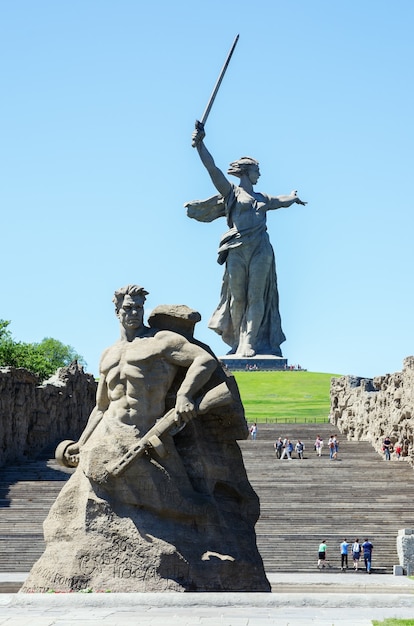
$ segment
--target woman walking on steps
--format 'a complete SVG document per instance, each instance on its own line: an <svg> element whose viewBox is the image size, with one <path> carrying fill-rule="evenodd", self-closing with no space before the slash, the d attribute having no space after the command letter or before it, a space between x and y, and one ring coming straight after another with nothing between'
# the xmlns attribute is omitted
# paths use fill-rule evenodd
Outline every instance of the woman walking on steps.
<svg viewBox="0 0 414 626"><path fill-rule="evenodd" d="M359 539L357 538L356 537L355 541L352 546L353 562L354 563L353 567L355 571L358 571L358 564L360 559L361 547L359 543Z"/></svg>
<svg viewBox="0 0 414 626"><path fill-rule="evenodd" d="M319 570L325 567L326 553L327 549L326 540L322 540L321 544L319 545L318 552L318 562L317 566Z"/></svg>

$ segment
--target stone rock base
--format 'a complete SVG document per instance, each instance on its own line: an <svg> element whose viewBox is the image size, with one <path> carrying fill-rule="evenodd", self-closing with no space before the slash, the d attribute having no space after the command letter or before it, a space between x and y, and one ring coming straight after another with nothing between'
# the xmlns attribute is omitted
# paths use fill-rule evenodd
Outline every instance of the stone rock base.
<svg viewBox="0 0 414 626"><path fill-rule="evenodd" d="M186 518L170 513L169 518L160 520L159 515L148 510L127 504L116 506L100 496L79 467L64 488L52 508L44 525L47 546L43 555L33 567L20 592L26 593L55 591L66 592L82 590L124 592L270 591L270 585L265 575L261 558L256 548L254 530L248 522L232 514L232 503L228 497L228 513L220 514L210 499L199 503L199 509Z"/></svg>

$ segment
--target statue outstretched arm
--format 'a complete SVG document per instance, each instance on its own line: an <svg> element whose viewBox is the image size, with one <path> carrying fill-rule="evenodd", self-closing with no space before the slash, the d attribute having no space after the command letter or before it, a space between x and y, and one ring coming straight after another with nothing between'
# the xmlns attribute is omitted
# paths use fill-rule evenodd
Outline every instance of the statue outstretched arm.
<svg viewBox="0 0 414 626"><path fill-rule="evenodd" d="M267 202L265 206L265 210L273 210L285 207L288 207L295 203L305 206L308 203L303 201L297 196L297 191L292 191L290 195L272 196L269 197L269 202Z"/></svg>
<svg viewBox="0 0 414 626"><path fill-rule="evenodd" d="M231 185L221 170L216 166L212 156L206 147L203 140L205 136L204 126L199 121L196 128L197 129L193 132L192 139L192 144L197 150L203 164L207 170L214 185L218 192L224 197L228 195L231 189Z"/></svg>

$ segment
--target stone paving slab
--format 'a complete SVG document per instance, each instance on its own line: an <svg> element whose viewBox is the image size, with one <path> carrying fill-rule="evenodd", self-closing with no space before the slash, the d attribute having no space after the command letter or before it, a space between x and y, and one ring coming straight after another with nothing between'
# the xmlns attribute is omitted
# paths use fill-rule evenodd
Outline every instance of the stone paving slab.
<svg viewBox="0 0 414 626"><path fill-rule="evenodd" d="M355 626L371 626L371 620L389 617L412 618L414 614L414 597L410 594L390 594L382 596L375 594L261 594L218 594L214 593L200 594L4 594L0 599L0 626L80 626L126 626L139 624L145 626L259 626L271 626L313 624L340 626L347 624Z"/></svg>
<svg viewBox="0 0 414 626"><path fill-rule="evenodd" d="M382 620L387 617L414 618L414 580L404 577L350 571L345 573L285 574L268 574L274 593L163 593L41 594L0 594L0 626L106 626L166 626L262 626L302 626L306 624L317 624L323 626L372 626L372 619ZM9 580L13 576L3 573L0 577L0 581ZM13 574L22 583L27 574ZM288 590L280 593L281 584ZM300 587L302 592L292 591Z"/></svg>
<svg viewBox="0 0 414 626"><path fill-rule="evenodd" d="M164 609L168 606L171 611L185 609L190 611L194 608L214 608L219 610L230 607L248 607L272 609L285 606L358 607L369 606L376 607L405 606L412 607L414 612L414 595L412 591L405 593L389 593L385 594L371 593L323 593L293 592L280 594L276 593L215 593L211 592L201 593L81 593L11 594L1 594L0 599L0 607L44 609L50 611L89 609L134 609L146 607Z"/></svg>

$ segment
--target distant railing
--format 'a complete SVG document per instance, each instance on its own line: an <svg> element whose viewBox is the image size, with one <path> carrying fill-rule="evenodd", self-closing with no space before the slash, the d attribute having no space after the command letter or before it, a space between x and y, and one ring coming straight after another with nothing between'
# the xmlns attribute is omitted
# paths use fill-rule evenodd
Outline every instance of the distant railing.
<svg viewBox="0 0 414 626"><path fill-rule="evenodd" d="M275 418L264 418L266 419L260 423L293 423L297 424L318 423L330 423L329 417L324 418L308 417L299 417L291 418L277 417Z"/></svg>

